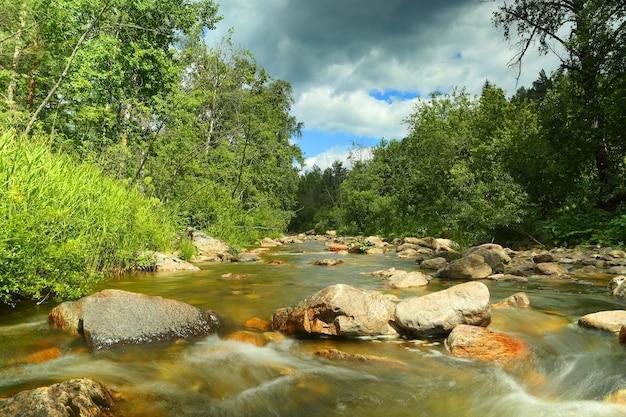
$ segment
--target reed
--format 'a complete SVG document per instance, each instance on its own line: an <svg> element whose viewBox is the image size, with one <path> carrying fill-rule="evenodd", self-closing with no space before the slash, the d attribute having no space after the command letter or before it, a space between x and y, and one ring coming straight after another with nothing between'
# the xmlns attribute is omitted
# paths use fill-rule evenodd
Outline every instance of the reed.
<svg viewBox="0 0 626 417"><path fill-rule="evenodd" d="M10 304L23 299L40 299L50 296L60 299L76 298L85 293L93 283L101 279L108 273L123 271L130 267L140 250L166 250L171 248L177 227L176 219L169 217L159 200L144 197L139 192L112 178L106 176L95 166L78 163L66 155L55 153L42 141L32 138L27 141L20 140L12 131L0 131L0 302Z"/></svg>

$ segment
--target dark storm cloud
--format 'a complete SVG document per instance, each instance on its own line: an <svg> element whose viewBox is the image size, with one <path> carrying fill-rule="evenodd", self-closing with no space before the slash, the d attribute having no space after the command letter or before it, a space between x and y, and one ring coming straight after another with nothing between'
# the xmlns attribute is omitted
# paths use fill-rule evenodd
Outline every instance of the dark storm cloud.
<svg viewBox="0 0 626 417"><path fill-rule="evenodd" d="M257 1L232 0L222 3L221 12L226 16L225 25L234 26L237 38L245 39L244 47L250 49L274 77L283 79L304 88L327 76L327 66L355 63L374 52L381 63L388 61L409 62L425 48L433 47L437 42L437 35L469 7L476 7L478 0L457 0L444 2L399 0L326 0L316 1L294 0ZM376 78L380 68L367 65L359 70L359 77L364 80Z"/></svg>

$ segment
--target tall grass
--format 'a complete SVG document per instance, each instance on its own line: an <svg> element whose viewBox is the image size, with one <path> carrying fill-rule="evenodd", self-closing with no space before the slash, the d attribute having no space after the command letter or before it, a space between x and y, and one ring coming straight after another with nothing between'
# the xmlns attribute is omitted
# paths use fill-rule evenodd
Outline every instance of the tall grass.
<svg viewBox="0 0 626 417"><path fill-rule="evenodd" d="M22 141L11 131L0 131L0 302L10 304L21 299L37 299L50 295L60 299L79 297L107 271L123 270L130 266L138 251L150 249L155 250L170 248L176 230L176 223L170 219L158 200L148 199L116 180L103 175L97 167L78 163L67 156L53 153L47 145L34 139Z"/></svg>

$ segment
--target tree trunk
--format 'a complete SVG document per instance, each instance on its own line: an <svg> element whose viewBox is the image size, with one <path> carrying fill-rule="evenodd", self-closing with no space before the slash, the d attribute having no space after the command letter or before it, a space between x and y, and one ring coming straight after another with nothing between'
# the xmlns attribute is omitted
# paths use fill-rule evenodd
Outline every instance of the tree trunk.
<svg viewBox="0 0 626 417"><path fill-rule="evenodd" d="M17 80L19 75L18 71L22 53L22 41L23 31L25 27L25 22L26 12L22 10L19 17L20 27L15 36L16 41L15 45L12 65L11 78L9 82L7 94L8 111L16 111L15 97L17 88Z"/></svg>

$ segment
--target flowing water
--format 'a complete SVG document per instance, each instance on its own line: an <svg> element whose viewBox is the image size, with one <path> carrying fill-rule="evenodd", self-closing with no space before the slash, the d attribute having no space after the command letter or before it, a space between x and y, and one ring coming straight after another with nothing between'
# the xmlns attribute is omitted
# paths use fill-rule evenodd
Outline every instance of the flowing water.
<svg viewBox="0 0 626 417"><path fill-rule="evenodd" d="M532 309L494 309L491 330L503 331L523 339L532 347L532 359L504 366L451 357L443 342L392 338L373 338L354 340L276 340L263 347L223 339L216 335L181 341L112 348L90 353L79 339L48 327L47 316L54 305L29 306L3 312L0 318L0 396L7 396L22 390L81 377L95 378L117 392L120 415L129 416L434 416L552 416L626 416L626 406L602 402L604 397L626 387L626 348L617 342L617 336L579 328L575 322L581 315L602 310L625 309L625 301L608 295L608 277L599 276L579 282L535 279L526 284L487 282L493 303L521 290L529 294ZM273 311L296 303L328 285L344 283L406 297L425 294L448 287L454 283L434 281L419 290L392 290L384 287L379 277L363 274L390 267L414 271L414 261L397 259L394 252L383 255L337 255L324 252L321 243L309 242L302 245L287 245L270 251L259 264L205 264L201 272L133 275L104 283L95 290L114 288L171 298L217 312L224 320L225 333L242 328L244 321L255 316L269 320ZM313 356L315 350L334 348L347 352L380 356L395 361L389 364L334 361ZM28 354L59 348L61 357L40 363L26 363ZM332 268L313 265L313 260L338 256L345 262ZM246 274L247 280L227 281L219 279L224 273ZM267 265L268 260L281 260L283 265Z"/></svg>

